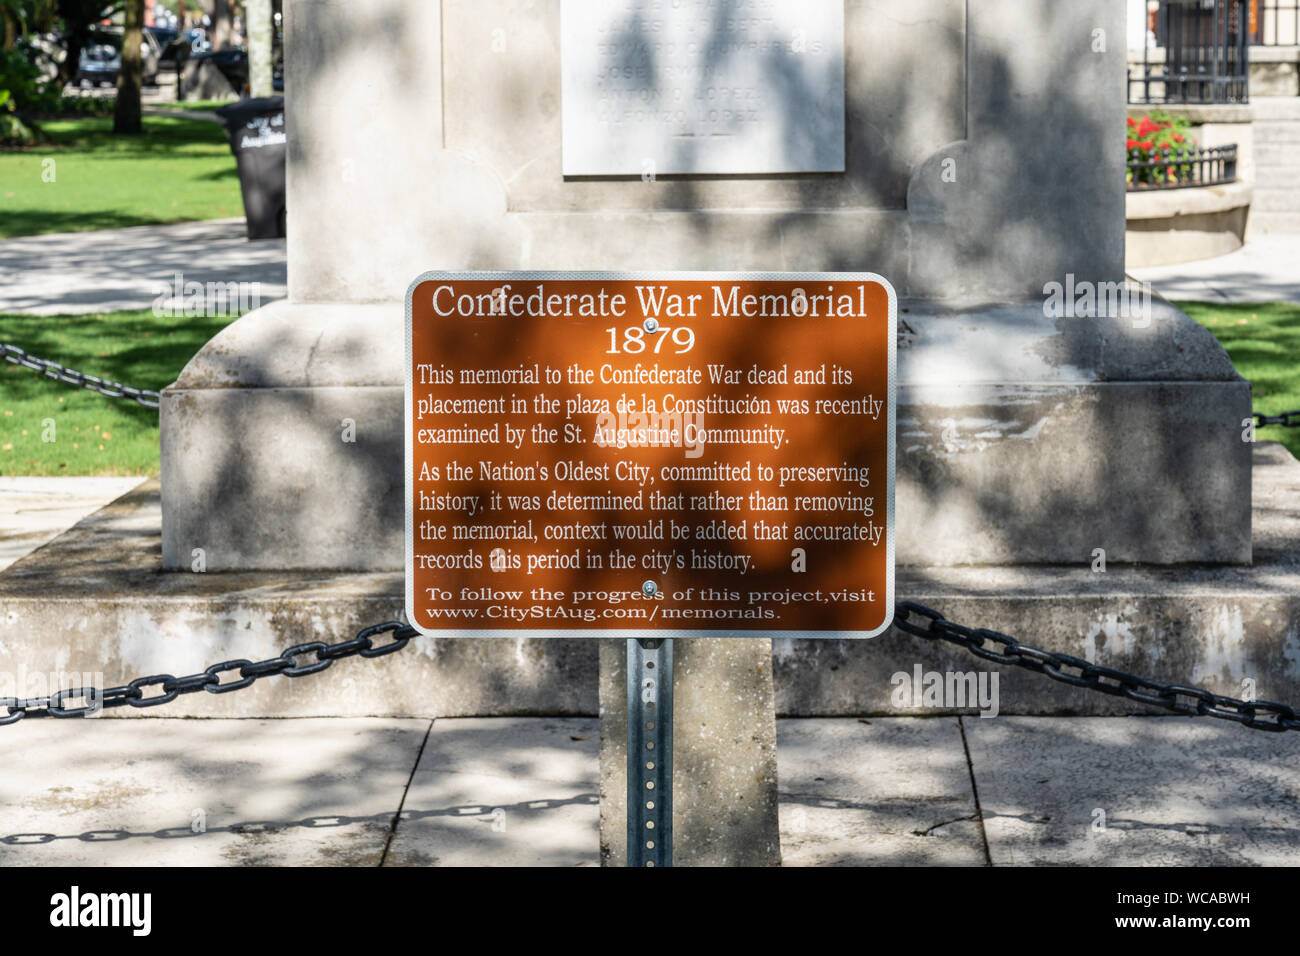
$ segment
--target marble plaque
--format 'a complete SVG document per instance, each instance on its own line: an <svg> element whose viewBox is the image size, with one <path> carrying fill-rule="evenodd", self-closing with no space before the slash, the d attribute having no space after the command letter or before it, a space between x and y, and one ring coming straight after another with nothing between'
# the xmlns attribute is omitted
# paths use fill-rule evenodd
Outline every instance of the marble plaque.
<svg viewBox="0 0 1300 956"><path fill-rule="evenodd" d="M567 176L638 175L645 179L667 174L755 174L844 171L845 163L844 13L842 0L562 0L563 173Z"/></svg>

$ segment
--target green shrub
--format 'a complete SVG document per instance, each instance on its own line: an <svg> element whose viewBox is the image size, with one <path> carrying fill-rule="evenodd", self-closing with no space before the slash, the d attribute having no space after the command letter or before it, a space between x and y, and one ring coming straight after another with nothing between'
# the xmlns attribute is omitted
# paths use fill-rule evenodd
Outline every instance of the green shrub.
<svg viewBox="0 0 1300 956"><path fill-rule="evenodd" d="M15 114L13 98L10 89L0 89L0 145L26 145L34 141L33 131Z"/></svg>
<svg viewBox="0 0 1300 956"><path fill-rule="evenodd" d="M6 90L10 93L9 102L13 105L12 109L25 111L33 108L44 93L41 72L23 51L16 49L6 51L0 50L0 89Z"/></svg>
<svg viewBox="0 0 1300 956"><path fill-rule="evenodd" d="M115 106L115 98L69 95L63 93L62 84L56 79L46 79L40 69L22 48L6 51L0 50L0 145L27 145L42 137L36 119L54 116L111 116Z"/></svg>
<svg viewBox="0 0 1300 956"><path fill-rule="evenodd" d="M60 94L43 112L50 115L57 115L63 117L110 116L114 113L116 97L103 97Z"/></svg>

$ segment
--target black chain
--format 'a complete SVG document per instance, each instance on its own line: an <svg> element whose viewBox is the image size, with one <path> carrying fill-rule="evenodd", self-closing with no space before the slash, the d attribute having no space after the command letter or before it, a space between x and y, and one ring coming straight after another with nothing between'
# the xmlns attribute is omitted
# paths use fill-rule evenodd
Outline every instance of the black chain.
<svg viewBox="0 0 1300 956"><path fill-rule="evenodd" d="M1203 688L1171 683L1131 674L1068 655L1050 652L1023 644L1009 636L993 630L969 628L948 620L937 611L913 602L896 604L894 625L904 632L929 639L953 643L988 661L1026 668L1066 684L1125 698L1185 715L1217 717L1253 729L1277 732L1300 729L1300 719L1293 708L1285 704L1268 701L1249 701L1215 694ZM912 617L923 618L925 623L915 623Z"/></svg>
<svg viewBox="0 0 1300 956"><path fill-rule="evenodd" d="M1256 412L1254 416L1259 426L1271 426L1300 427L1300 410L1295 410L1273 415L1268 415Z"/></svg>
<svg viewBox="0 0 1300 956"><path fill-rule="evenodd" d="M112 380L106 380L65 367L57 363L33 356L22 349L12 345L0 343L0 356L10 363L38 371L51 378L74 386L87 389L108 397L129 400L146 407L158 409L161 395L155 391L137 389Z"/></svg>
<svg viewBox="0 0 1300 956"><path fill-rule="evenodd" d="M330 667L335 661L356 655L366 658L378 658L401 650L420 632L398 621L390 621L364 628L351 639L333 644L317 641L298 644L288 648L277 657L255 663L242 658L211 665L202 672L180 678L166 674L138 678L125 685L101 690L84 687L66 689L44 697L30 699L0 698L0 725L12 724L24 718L49 716L65 718L93 716L102 710L127 705L138 708L151 707L171 702L181 695L203 691L220 694L246 688L260 678L278 675L294 678L320 672ZM376 646L374 638L390 631L392 640ZM239 678L222 682L221 674L236 671ZM299 657L316 657L312 662L300 662ZM84 699L81 706L69 706L69 702ZM146 688L159 688L157 693L146 695Z"/></svg>
<svg viewBox="0 0 1300 956"><path fill-rule="evenodd" d="M939 612L914 602L900 602L895 609L894 626L911 635L955 644L990 662L1026 668L1062 683L1132 700L1181 714L1224 719L1252 729L1276 732L1300 729L1300 717L1290 705L1268 701L1249 701L1212 693L1206 689L1139 676L1074 657L1029 646L1008 635L988 629L967 627L947 619ZM166 674L138 678L125 685L101 690L79 686L34 699L0 698L0 725L13 724L26 717L87 717L116 706L151 707L169 703L179 696L200 691L221 694L246 688L262 677L281 675L293 678L321 672L345 657L378 658L401 650L420 632L396 620L363 628L354 638L333 644L318 641L296 644L275 657L256 663L240 658L209 666L204 671L180 678ZM391 632L391 641L376 647L372 638ZM237 672L237 679L222 681L221 674ZM299 657L315 655L313 662L299 662ZM146 695L146 688L159 687L158 693ZM80 707L68 703L84 698Z"/></svg>

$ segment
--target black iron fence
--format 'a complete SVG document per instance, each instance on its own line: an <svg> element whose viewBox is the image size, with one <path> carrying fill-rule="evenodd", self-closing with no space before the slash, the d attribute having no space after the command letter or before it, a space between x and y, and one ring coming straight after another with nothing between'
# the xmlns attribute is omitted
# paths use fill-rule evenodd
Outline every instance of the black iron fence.
<svg viewBox="0 0 1300 956"><path fill-rule="evenodd" d="M1192 104L1243 103L1249 100L1249 53L1252 22L1250 0L1161 0L1155 19L1154 29L1157 48L1144 44L1142 66L1129 72L1129 101L1133 103L1177 103Z"/></svg>
<svg viewBox="0 0 1300 956"><path fill-rule="evenodd" d="M1251 15L1251 43L1260 46L1300 46L1300 0L1252 0Z"/></svg>
<svg viewBox="0 0 1300 956"><path fill-rule="evenodd" d="M1145 151L1138 149L1129 150L1127 163L1129 191L1184 188L1232 183L1236 178L1237 148L1236 144L1218 147Z"/></svg>

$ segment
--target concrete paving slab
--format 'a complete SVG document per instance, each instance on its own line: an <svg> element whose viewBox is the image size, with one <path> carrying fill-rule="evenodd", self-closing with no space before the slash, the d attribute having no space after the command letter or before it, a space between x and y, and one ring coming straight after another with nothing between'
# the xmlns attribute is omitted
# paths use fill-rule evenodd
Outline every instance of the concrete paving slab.
<svg viewBox="0 0 1300 956"><path fill-rule="evenodd" d="M286 240L279 239L248 241L244 218L240 218L17 238L0 241L0 313L69 314L150 308L165 289L171 303L178 275L186 282L214 283L257 283L245 289L248 308L267 304L287 295Z"/></svg>
<svg viewBox="0 0 1300 956"><path fill-rule="evenodd" d="M593 718L491 718L436 720L410 786L400 822L385 864L392 865L574 866L599 864L598 725Z"/></svg>
<svg viewBox="0 0 1300 956"><path fill-rule="evenodd" d="M1046 719L1004 717L964 721L993 865L1130 865L1139 866L1294 865L1300 857L1300 735L1255 732L1208 719L1143 717Z"/></svg>
<svg viewBox="0 0 1300 956"><path fill-rule="evenodd" d="M956 718L875 718L869 719L785 719L777 722L782 863L787 866L930 865L983 865L986 860L960 727Z"/></svg>
<svg viewBox="0 0 1300 956"><path fill-rule="evenodd" d="M590 718L410 719L156 720L145 722L103 718L86 722L30 721L0 731L0 866L203 865L595 865L599 862L597 721ZM961 733L965 729L993 865L1294 865L1300 858L1300 776L1295 735L1260 734L1199 718L898 718L778 720L783 858L784 865L983 865L987 859Z"/></svg>
<svg viewBox="0 0 1300 956"><path fill-rule="evenodd" d="M1176 265L1144 268L1129 270L1129 274L1140 281L1148 282L1166 299L1235 302L1264 302L1283 301L1300 304L1300 234L1269 233L1253 237L1240 249L1228 255Z"/></svg>
<svg viewBox="0 0 1300 956"><path fill-rule="evenodd" d="M194 720L162 719L146 723L103 718L72 723L58 720L32 721L6 728L0 744L0 866L120 866L378 865L430 722L418 719Z"/></svg>
<svg viewBox="0 0 1300 956"><path fill-rule="evenodd" d="M142 477L22 477L0 476L0 571L70 528L83 518L93 513L146 480Z"/></svg>

